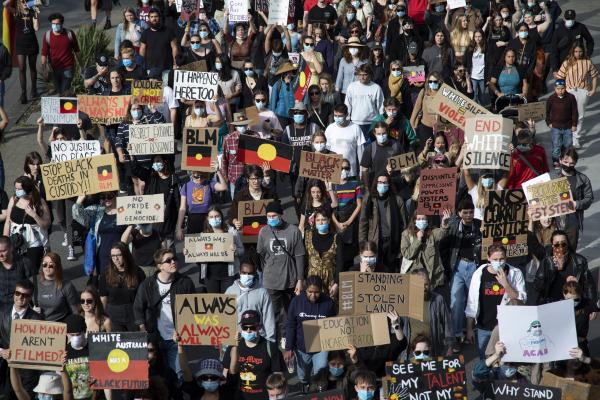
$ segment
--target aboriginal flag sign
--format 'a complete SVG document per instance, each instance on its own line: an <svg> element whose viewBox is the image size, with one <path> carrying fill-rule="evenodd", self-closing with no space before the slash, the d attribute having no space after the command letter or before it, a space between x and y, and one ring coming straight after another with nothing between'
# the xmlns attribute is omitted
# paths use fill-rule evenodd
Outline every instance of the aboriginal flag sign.
<svg viewBox="0 0 600 400"><path fill-rule="evenodd" d="M281 143L247 135L240 135L238 147L239 154L238 158L242 163L262 166L263 162L268 162L273 170L289 173L293 155L293 150L292 146Z"/></svg>

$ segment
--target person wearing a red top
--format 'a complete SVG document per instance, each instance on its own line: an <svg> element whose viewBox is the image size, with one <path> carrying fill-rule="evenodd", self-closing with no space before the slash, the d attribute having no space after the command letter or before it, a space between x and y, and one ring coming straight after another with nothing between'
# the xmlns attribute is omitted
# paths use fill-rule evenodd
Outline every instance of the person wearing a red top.
<svg viewBox="0 0 600 400"><path fill-rule="evenodd" d="M411 0L408 5L408 16L414 20L415 28L419 33L421 37L425 38L429 37L429 32L426 24L425 23L425 14L429 4L429 0Z"/></svg>
<svg viewBox="0 0 600 400"><path fill-rule="evenodd" d="M44 68L48 62L52 69L52 77L55 89L59 95L63 95L66 90L70 88L73 78L75 63L75 54L79 52L79 47L74 32L68 29L64 28L64 16L59 13L49 15L48 19L52 27L50 31L45 33L43 39L41 62Z"/></svg>
<svg viewBox="0 0 600 400"><path fill-rule="evenodd" d="M523 129L518 133L517 137L518 143L515 150L512 152L511 159L509 176L499 183L501 187L508 189L521 189L522 183L527 181L540 175L549 172L548 162L544 148L540 145L534 144L529 130Z"/></svg>
<svg viewBox="0 0 600 400"><path fill-rule="evenodd" d="M320 0L305 0L303 4L303 26L304 28L308 27L308 14L310 10L320 2ZM323 0L321 5L323 8L326 4L327 5L331 4L331 0Z"/></svg>

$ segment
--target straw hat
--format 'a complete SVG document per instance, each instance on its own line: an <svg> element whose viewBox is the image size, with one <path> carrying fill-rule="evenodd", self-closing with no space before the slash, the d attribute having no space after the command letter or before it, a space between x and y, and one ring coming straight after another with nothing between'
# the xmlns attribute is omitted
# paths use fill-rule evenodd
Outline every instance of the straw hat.
<svg viewBox="0 0 600 400"><path fill-rule="evenodd" d="M350 37L345 45L345 47L365 47L365 45L361 43L360 39L357 37Z"/></svg>
<svg viewBox="0 0 600 400"><path fill-rule="evenodd" d="M289 72L297 72L297 67L293 67L295 66L289 61L284 61L278 68L275 73L275 75L280 75Z"/></svg>
<svg viewBox="0 0 600 400"><path fill-rule="evenodd" d="M241 126L250 124L251 121L247 118L244 112L238 112L233 114L233 122L232 120L231 125L237 125Z"/></svg>
<svg viewBox="0 0 600 400"><path fill-rule="evenodd" d="M296 111L300 111L306 113L307 113L307 109L305 104L301 101L295 101L294 107L290 108L289 113L292 114Z"/></svg>

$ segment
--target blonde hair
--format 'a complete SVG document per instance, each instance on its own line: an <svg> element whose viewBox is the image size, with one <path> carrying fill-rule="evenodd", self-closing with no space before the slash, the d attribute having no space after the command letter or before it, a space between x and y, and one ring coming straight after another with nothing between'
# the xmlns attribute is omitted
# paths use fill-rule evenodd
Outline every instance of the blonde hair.
<svg viewBox="0 0 600 400"><path fill-rule="evenodd" d="M468 18L464 15L455 18L450 35L450 42L455 52L463 52L468 48L471 43L471 34L467 28L462 28L462 22L463 18Z"/></svg>

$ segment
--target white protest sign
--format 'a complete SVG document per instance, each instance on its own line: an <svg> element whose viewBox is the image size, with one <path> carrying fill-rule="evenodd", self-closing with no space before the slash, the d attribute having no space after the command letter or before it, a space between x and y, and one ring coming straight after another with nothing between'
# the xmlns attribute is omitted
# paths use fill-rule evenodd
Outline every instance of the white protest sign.
<svg viewBox="0 0 600 400"><path fill-rule="evenodd" d="M55 162L67 161L82 158L96 156L101 154L100 142L96 140L59 141L55 140L50 143L52 156L50 161Z"/></svg>
<svg viewBox="0 0 600 400"><path fill-rule="evenodd" d="M499 339L505 344L507 352L502 358L502 362L544 363L554 361L570 359L569 350L578 346L575 322L574 301L570 299L537 306L498 306L497 314L499 327Z"/></svg>
<svg viewBox="0 0 600 400"><path fill-rule="evenodd" d="M466 0L447 0L448 9L451 10L458 8L465 7L466 7Z"/></svg>
<svg viewBox="0 0 600 400"><path fill-rule="evenodd" d="M164 221L164 194L155 194L153 195L127 196L117 197L117 225L127 225L153 223L160 223Z"/></svg>
<svg viewBox="0 0 600 400"><path fill-rule="evenodd" d="M44 120L44 123L49 124L77 124L78 116L77 98L46 97L41 97L41 115Z"/></svg>
<svg viewBox="0 0 600 400"><path fill-rule="evenodd" d="M174 129L172 123L165 123L161 124L129 124L129 143L131 146L129 149L129 154L134 155L159 154L173 154L175 141L174 136Z"/></svg>
<svg viewBox="0 0 600 400"><path fill-rule="evenodd" d="M527 181L522 183L522 188L524 192L526 198L528 202L531 200L529 195L528 188L531 186L540 183L550 182L551 178L548 172L543 174L538 176Z"/></svg>
<svg viewBox="0 0 600 400"><path fill-rule="evenodd" d="M218 73L214 72L186 71L182 70L174 70L174 91L176 99L191 100L214 101L217 93L218 83Z"/></svg>
<svg viewBox="0 0 600 400"><path fill-rule="evenodd" d="M249 4L248 0L228 0L229 18L229 22L248 22L248 16Z"/></svg>
<svg viewBox="0 0 600 400"><path fill-rule="evenodd" d="M282 26L287 24L289 1L274 0L270 0L269 4L268 17L267 25L282 25Z"/></svg>

